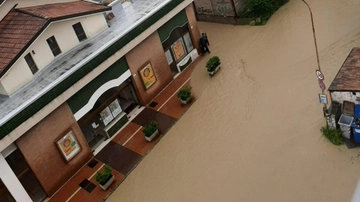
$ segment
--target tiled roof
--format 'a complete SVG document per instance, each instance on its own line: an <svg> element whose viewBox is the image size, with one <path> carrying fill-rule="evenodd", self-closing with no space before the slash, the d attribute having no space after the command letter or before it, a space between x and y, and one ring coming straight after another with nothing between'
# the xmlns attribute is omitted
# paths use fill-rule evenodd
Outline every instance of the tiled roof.
<svg viewBox="0 0 360 202"><path fill-rule="evenodd" d="M16 56L33 37L45 24L46 20L36 17L31 16L14 11L16 10L11 10L7 15L0 23L0 72L4 72L5 68Z"/></svg>
<svg viewBox="0 0 360 202"><path fill-rule="evenodd" d="M106 6L91 3L82 1L52 4L30 7L11 10L0 23L0 77L4 75L5 73L11 66L39 35L47 27L50 22L83 15L111 10L111 8Z"/></svg>
<svg viewBox="0 0 360 202"><path fill-rule="evenodd" d="M356 47L357 48L353 48L340 69L330 86L328 91L359 91L360 93L360 48Z"/></svg>
<svg viewBox="0 0 360 202"><path fill-rule="evenodd" d="M48 19L50 18L54 19L61 18L66 18L75 16L104 11L109 10L112 8L105 6L101 5L87 2L83 1L76 1L74 2L62 3L50 4L38 6L17 9L17 10L34 15L39 17Z"/></svg>

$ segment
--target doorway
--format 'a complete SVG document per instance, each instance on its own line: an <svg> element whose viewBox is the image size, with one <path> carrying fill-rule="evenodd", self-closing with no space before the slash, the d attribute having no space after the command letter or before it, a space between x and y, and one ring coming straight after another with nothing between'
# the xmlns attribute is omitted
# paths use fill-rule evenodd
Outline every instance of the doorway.
<svg viewBox="0 0 360 202"><path fill-rule="evenodd" d="M19 149L15 149L10 155L8 155L5 159L9 165L30 197L34 202L40 202L44 200L47 196L44 190L23 156Z"/></svg>

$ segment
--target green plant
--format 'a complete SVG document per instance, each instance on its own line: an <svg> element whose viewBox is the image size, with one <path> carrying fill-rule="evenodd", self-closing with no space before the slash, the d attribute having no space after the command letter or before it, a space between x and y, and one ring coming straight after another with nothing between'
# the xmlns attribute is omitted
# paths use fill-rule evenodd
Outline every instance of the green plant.
<svg viewBox="0 0 360 202"><path fill-rule="evenodd" d="M344 142L342 135L342 131L339 129L330 129L326 127L322 127L320 130L325 137L332 143L335 145L339 145L343 144L343 140Z"/></svg>
<svg viewBox="0 0 360 202"><path fill-rule="evenodd" d="M241 17L254 18L261 17L262 20L266 20L270 18L273 13L277 10L283 5L289 1L287 0L250 0L246 3L244 11L238 16Z"/></svg>
<svg viewBox="0 0 360 202"><path fill-rule="evenodd" d="M212 57L207 61L206 66L208 72L210 72L214 71L217 66L220 65L220 60L218 56L214 56Z"/></svg>
<svg viewBox="0 0 360 202"><path fill-rule="evenodd" d="M146 137L149 137L157 130L158 124L157 122L153 120L154 121L150 121L150 123L148 125L144 126L143 130L143 134L144 133Z"/></svg>
<svg viewBox="0 0 360 202"><path fill-rule="evenodd" d="M178 91L180 92L177 93L177 97L180 99L185 101L186 100L191 97L192 93L191 95L191 91L192 87L186 87L184 88Z"/></svg>
<svg viewBox="0 0 360 202"><path fill-rule="evenodd" d="M112 174L112 169L109 165L105 165L104 168L104 172L100 173L102 172L97 172L95 176L95 180L100 184L103 185L111 178Z"/></svg>

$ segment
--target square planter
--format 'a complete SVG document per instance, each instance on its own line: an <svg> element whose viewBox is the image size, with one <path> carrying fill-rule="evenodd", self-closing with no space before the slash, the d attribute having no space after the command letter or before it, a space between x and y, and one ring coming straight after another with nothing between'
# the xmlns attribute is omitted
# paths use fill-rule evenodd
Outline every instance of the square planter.
<svg viewBox="0 0 360 202"><path fill-rule="evenodd" d="M191 97L187 98L189 99L184 100L180 99L181 103L185 105L193 98Z"/></svg>
<svg viewBox="0 0 360 202"><path fill-rule="evenodd" d="M114 175L111 175L111 176L107 182L103 185L99 184L102 190L103 189L105 191L108 189L115 180L115 179Z"/></svg>
<svg viewBox="0 0 360 202"><path fill-rule="evenodd" d="M208 72L210 76L212 76L216 74L216 72L218 72L220 68L220 65L219 65L214 69L216 70L209 72L211 71Z"/></svg>
<svg viewBox="0 0 360 202"><path fill-rule="evenodd" d="M157 136L159 132L158 129L150 136L149 137L145 136L145 139L149 142L153 140L156 136L156 134Z"/></svg>

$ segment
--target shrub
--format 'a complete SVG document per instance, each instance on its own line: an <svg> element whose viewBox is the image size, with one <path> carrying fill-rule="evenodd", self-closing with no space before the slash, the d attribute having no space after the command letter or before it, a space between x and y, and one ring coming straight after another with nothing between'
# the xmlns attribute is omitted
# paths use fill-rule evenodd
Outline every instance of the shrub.
<svg viewBox="0 0 360 202"><path fill-rule="evenodd" d="M157 130L158 124L156 121L150 121L150 123L148 125L144 126L143 130L143 134L144 133L146 137L149 137Z"/></svg>
<svg viewBox="0 0 360 202"><path fill-rule="evenodd" d="M217 66L220 65L220 60L218 56L214 56L212 57L207 61L206 66L208 72L210 72L214 71Z"/></svg>
<svg viewBox="0 0 360 202"><path fill-rule="evenodd" d="M250 0L246 3L245 7L244 12L240 14L240 17L244 17L253 18L261 17L264 21L270 18L272 14L288 1L289 0Z"/></svg>
<svg viewBox="0 0 360 202"><path fill-rule="evenodd" d="M99 172L97 172L95 176L95 180L102 185L103 185L111 178L112 174L112 170L110 166L109 165L105 165L104 167L104 171L103 173Z"/></svg>
<svg viewBox="0 0 360 202"><path fill-rule="evenodd" d="M339 129L330 129L326 127L322 127L320 131L321 131L324 136L332 143L335 145L339 145L343 144L343 140L344 142L342 135L342 131Z"/></svg>
<svg viewBox="0 0 360 202"><path fill-rule="evenodd" d="M185 101L186 100L191 97L192 93L191 95L191 91L192 87L186 87L180 90L179 91L177 95L178 98Z"/></svg>

